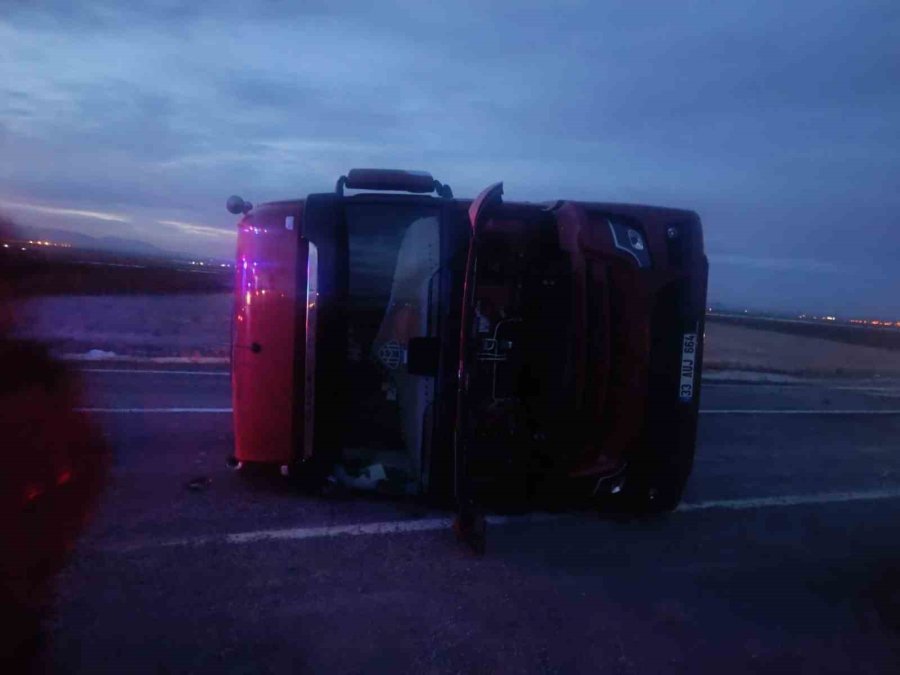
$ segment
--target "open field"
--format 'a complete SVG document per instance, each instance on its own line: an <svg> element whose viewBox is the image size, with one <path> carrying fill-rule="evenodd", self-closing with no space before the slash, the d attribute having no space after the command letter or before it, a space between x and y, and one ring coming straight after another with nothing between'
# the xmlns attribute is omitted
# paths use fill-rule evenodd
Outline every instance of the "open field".
<svg viewBox="0 0 900 675"><path fill-rule="evenodd" d="M900 376L900 351L850 344L802 335L792 335L766 330L709 322L706 326L705 368L709 370L747 370L802 375L822 376L893 377Z"/></svg>
<svg viewBox="0 0 900 675"><path fill-rule="evenodd" d="M208 294L81 296L49 296L32 298L22 303L18 317L19 333L48 342L58 353L81 354L95 350L125 355L154 357L227 357L230 338L231 295L223 293ZM706 327L706 370L743 370L813 376L900 377L900 351L850 344L801 335L794 335L709 321Z"/></svg>
<svg viewBox="0 0 900 675"><path fill-rule="evenodd" d="M49 296L35 297L22 302L17 316L19 333L48 343L59 353L75 354L98 350L120 354L155 357L166 356L212 356L227 357L230 343L231 294L211 294L64 296Z"/></svg>
<svg viewBox="0 0 900 675"><path fill-rule="evenodd" d="M0 276L14 280L17 293L22 296L75 295L93 295L201 293L221 293L231 288L233 281L233 273L230 263L210 259L192 261L184 257L169 256L163 252L152 255L68 247L34 245L33 240L9 243L4 242L0 252Z"/></svg>
<svg viewBox="0 0 900 675"><path fill-rule="evenodd" d="M707 315L707 323L725 324L793 335L824 339L858 345L900 350L900 330L893 326L854 325L842 322L829 322L768 317L715 312Z"/></svg>

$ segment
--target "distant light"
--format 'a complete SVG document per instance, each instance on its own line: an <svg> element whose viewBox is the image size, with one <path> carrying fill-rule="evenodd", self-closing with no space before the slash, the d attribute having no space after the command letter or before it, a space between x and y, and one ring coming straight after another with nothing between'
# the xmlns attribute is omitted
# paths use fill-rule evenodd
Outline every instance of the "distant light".
<svg viewBox="0 0 900 675"><path fill-rule="evenodd" d="M9 248L9 244L4 243L3 246L5 248Z"/></svg>
<svg viewBox="0 0 900 675"><path fill-rule="evenodd" d="M199 264L201 266L205 265L204 264L204 262L200 261Z"/></svg>
<svg viewBox="0 0 900 675"><path fill-rule="evenodd" d="M228 265L224 263L220 264L220 267L228 267Z"/></svg>
<svg viewBox="0 0 900 675"><path fill-rule="evenodd" d="M22 247L21 249L22 251L26 251L27 249L26 247Z"/></svg>

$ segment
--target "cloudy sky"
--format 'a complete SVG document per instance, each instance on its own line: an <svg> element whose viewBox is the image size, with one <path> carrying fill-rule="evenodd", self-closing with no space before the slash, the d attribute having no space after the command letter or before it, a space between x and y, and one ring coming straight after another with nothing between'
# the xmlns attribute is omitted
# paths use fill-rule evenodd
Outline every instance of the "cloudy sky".
<svg viewBox="0 0 900 675"><path fill-rule="evenodd" d="M652 203L696 209L703 217L712 270L711 299L757 307L900 316L900 2L808 0L789 2L613 2L491 3L293 2L132 3L36 2L6 0L0 6L0 206L17 221L140 239L174 250L228 256L233 246L233 219L223 207L232 192L256 202L332 189L336 177L355 165L429 170L461 196L472 196L491 181L504 180L508 199L572 198Z"/></svg>

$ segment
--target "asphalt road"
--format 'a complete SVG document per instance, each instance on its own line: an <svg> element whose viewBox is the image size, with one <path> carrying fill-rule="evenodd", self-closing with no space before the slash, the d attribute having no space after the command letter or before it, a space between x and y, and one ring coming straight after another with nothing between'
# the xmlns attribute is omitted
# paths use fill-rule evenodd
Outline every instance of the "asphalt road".
<svg viewBox="0 0 900 675"><path fill-rule="evenodd" d="M683 507L667 517L619 522L582 513L493 520L486 555L478 559L458 545L446 525L448 516L411 503L355 497L316 499L294 492L275 474L240 476L223 467L231 444L229 379L222 372L172 369L152 372L118 368L85 371L86 401L116 452L112 482L75 558L60 579L58 608L48 627L45 665L63 672L508 672L513 673L898 672L900 665L900 387L882 383L781 386L742 384L705 384L697 461ZM187 486L200 477L202 489Z"/></svg>

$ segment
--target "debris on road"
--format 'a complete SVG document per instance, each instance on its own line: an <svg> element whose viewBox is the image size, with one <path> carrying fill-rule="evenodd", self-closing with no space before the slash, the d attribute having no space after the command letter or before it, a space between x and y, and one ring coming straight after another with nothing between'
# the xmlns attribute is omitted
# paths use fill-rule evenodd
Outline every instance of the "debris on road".
<svg viewBox="0 0 900 675"><path fill-rule="evenodd" d="M188 490L195 491L201 491L206 489L212 484L212 479L208 477L204 477L200 476L202 477L197 477L189 481L186 486Z"/></svg>

